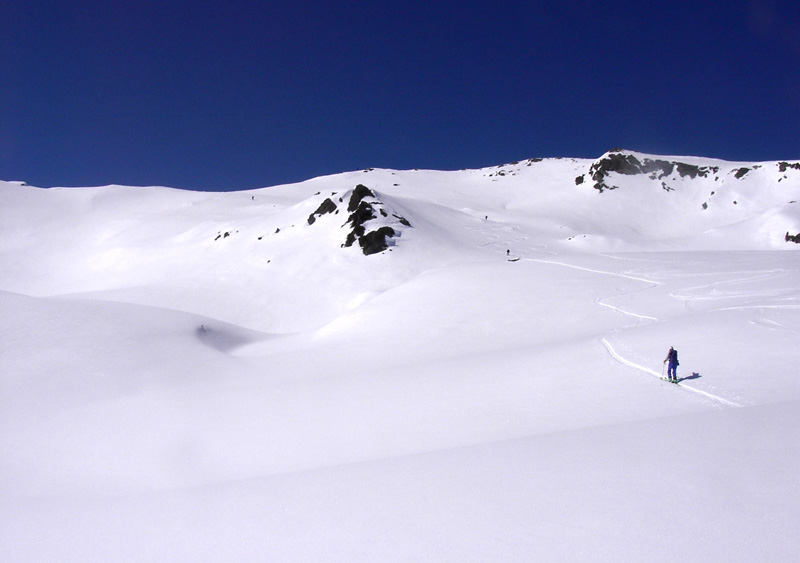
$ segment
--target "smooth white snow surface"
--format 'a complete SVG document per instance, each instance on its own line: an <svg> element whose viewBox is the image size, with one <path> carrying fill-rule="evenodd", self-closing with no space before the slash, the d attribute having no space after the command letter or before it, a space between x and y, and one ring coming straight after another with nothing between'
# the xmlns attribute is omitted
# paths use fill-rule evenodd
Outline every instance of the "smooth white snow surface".
<svg viewBox="0 0 800 563"><path fill-rule="evenodd" d="M199 193L154 187L38 188L0 181L0 559L7 561L790 561L800 556L797 525L800 520L800 245L785 240L800 229L800 166L793 163L740 163L623 153L710 168L706 176L609 173L605 191L594 189L589 160L555 159L456 172L369 170L247 192ZM348 197L358 183L371 188L387 213L367 224L373 228L408 220L384 252L365 257L357 244L345 248ZM679 387L660 380L668 347L680 351ZM306 220L330 196L338 211Z"/></svg>

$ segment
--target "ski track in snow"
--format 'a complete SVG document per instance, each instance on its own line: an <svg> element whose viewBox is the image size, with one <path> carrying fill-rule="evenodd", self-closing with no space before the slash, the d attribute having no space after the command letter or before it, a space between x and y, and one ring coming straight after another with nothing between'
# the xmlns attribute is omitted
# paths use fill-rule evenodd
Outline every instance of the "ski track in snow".
<svg viewBox="0 0 800 563"><path fill-rule="evenodd" d="M644 321L659 322L657 318L630 312L603 302L602 300L609 297L617 297L651 289L661 284L649 279L616 272L593 269L556 261L530 258L525 258L524 260L558 265L584 271L624 278L647 283L647 287L637 289L610 296L606 296L595 299L596 304L610 308L622 314L634 317L640 323ZM600 341L612 357L621 364L656 377L663 381L662 375L656 371L633 362L619 355L613 348L606 338L602 337ZM680 387L710 399L723 406L741 408L742 405L702 390L680 383Z"/></svg>
<svg viewBox="0 0 800 563"><path fill-rule="evenodd" d="M670 292L670 297L684 302L687 308L694 309L698 302L709 302L741 298L741 293L735 292L727 292L720 289L724 286L728 286L753 282L760 282L787 275L791 271L780 269L753 272L727 272L726 275L739 274L749 274L745 277L724 280ZM755 292L751 291L746 294L753 299L753 303L763 303L764 299L770 299L782 298L788 295L794 297L796 290L776 290ZM786 305L756 305L746 304L740 306L721 308L715 310L732 310L763 307L768 308L789 308L796 307L796 304Z"/></svg>
<svg viewBox="0 0 800 563"><path fill-rule="evenodd" d="M626 315L631 316L644 321L652 321L656 322L660 319L645 315L641 315L627 311L615 306L602 302L602 296L594 301L597 305L606 307L611 309L619 313ZM631 292L620 294L621 295L626 295ZM644 291L642 289L635 291ZM643 289L649 289L648 287Z"/></svg>
<svg viewBox="0 0 800 563"><path fill-rule="evenodd" d="M656 371L646 367L642 366L624 358L617 353L605 338L601 338L600 341L604 346L608 352L615 360L624 365L654 376L660 379L664 378ZM731 407L741 408L743 405L734 402L712 394L702 390L682 384L677 384L681 388L702 395L720 404Z"/></svg>
<svg viewBox="0 0 800 563"><path fill-rule="evenodd" d="M621 314L635 318L638 326L644 323L657 323L658 318L625 310L603 301L606 299L623 296L652 289L663 283L635 275L584 267L550 259L528 257L524 251L519 254L508 255L515 261L521 260L555 265L597 274L613 276L647 284L647 286L616 294L598 297L594 301L597 305L609 308ZM760 272L742 279L727 280L684 289L679 292L671 292L670 297L688 302L693 299L713 299L737 297L737 295L722 294L718 296L710 295L700 296L692 293L705 288L714 294L721 285L761 280L787 271L778 270ZM605 337L601 337L599 340L613 359L623 365L663 380L662 374L654 370L638 364L619 355ZM700 389L679 383L680 388L703 396L721 406L736 408L741 408L743 405ZM489 242L479 246L486 247L502 245L504 250L510 248L513 242L520 242L528 238L522 237L513 241L499 236L488 229L484 229L488 234ZM544 248L539 250L552 255L557 254ZM771 306L776 307L794 308L795 304L782 306ZM745 307L730 307L721 310L744 308ZM620 329L614 329L610 334L616 333ZM502 229L507 234L509 229Z"/></svg>
<svg viewBox="0 0 800 563"><path fill-rule="evenodd" d="M634 317L640 325L643 321L658 322L659 318L627 311L619 307L604 302L604 300L613 297L620 297L648 290L658 286L661 283L649 279L616 272L612 272L577 266L562 262L541 259L525 258L524 260L558 265L579 270L595 273L614 276L647 283L646 287L636 289L607 296L602 296L595 299L594 303L600 306L609 308L621 314Z"/></svg>

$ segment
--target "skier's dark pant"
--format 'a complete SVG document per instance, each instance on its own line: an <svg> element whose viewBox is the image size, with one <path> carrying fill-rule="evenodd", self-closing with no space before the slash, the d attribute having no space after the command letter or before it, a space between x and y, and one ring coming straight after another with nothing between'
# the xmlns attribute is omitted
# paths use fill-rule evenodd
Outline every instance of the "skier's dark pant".
<svg viewBox="0 0 800 563"><path fill-rule="evenodd" d="M668 367L667 373L669 379L676 379L677 381L676 369L677 371L677 364L675 363L669 362Z"/></svg>

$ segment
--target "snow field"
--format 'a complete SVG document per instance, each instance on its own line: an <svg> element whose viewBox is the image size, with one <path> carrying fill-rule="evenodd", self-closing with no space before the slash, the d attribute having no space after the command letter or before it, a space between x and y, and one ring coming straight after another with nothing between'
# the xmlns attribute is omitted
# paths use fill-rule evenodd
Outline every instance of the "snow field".
<svg viewBox="0 0 800 563"><path fill-rule="evenodd" d="M672 179L674 192L620 175L618 189L602 193L573 181L591 162L563 159L474 171L379 171L351 173L250 192L201 194L158 188L39 189L0 183L0 351L0 550L4 560L381 561L581 560L791 561L799 550L794 527L800 509L797 364L800 267L795 249L773 234L799 220L797 210L784 202L800 198L800 182L789 176L777 187L767 164L736 180L733 171L745 164L719 162L719 180ZM325 215L309 226L306 219L330 193L344 194L359 182L372 188L385 206L412 222L389 251L365 258L357 248L343 249L345 213ZM680 387L658 380L670 345L680 350ZM705 216L701 207L711 182L718 186Z"/></svg>

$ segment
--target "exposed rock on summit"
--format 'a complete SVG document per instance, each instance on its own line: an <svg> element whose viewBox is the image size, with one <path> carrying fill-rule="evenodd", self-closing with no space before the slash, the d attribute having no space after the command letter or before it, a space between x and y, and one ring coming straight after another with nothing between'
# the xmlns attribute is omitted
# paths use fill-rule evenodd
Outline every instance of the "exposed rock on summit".
<svg viewBox="0 0 800 563"><path fill-rule="evenodd" d="M615 150L608 153L593 163L589 170L589 174L595 183L594 188L601 192L618 188L609 178L611 173L626 175L647 175L652 180L661 180L672 176L676 172L681 177L688 177L693 179L699 176L706 177L710 174L719 172L719 168L715 166L700 166L679 162L645 158L640 161L635 155L619 150ZM672 189L663 181L661 186L668 191ZM580 175L576 180L576 184L582 183L584 179ZM737 175L737 179L742 177Z"/></svg>

